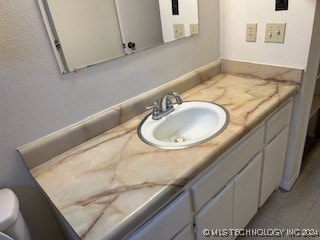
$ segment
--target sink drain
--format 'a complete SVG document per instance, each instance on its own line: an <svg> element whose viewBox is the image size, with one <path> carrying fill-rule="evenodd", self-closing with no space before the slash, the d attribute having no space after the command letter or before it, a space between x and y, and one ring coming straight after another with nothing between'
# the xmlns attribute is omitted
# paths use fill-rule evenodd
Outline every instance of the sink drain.
<svg viewBox="0 0 320 240"><path fill-rule="evenodd" d="M175 142L184 142L185 140L185 139L181 137L177 137L175 140Z"/></svg>

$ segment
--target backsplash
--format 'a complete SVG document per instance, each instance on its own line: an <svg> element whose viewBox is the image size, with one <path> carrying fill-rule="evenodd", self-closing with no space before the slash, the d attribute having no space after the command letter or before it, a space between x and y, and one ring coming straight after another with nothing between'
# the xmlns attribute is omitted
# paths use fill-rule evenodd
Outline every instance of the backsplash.
<svg viewBox="0 0 320 240"><path fill-rule="evenodd" d="M249 78L257 78L270 81L279 81L287 83L290 83L299 88L302 77L303 69L295 69L284 67L267 65L255 63L244 62L229 60L222 60L222 72L227 74L231 74L237 76Z"/></svg>

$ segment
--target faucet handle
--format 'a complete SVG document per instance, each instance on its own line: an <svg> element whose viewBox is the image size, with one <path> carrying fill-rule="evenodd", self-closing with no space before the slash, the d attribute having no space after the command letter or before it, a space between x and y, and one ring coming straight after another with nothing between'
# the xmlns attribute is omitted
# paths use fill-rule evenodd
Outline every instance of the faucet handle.
<svg viewBox="0 0 320 240"><path fill-rule="evenodd" d="M159 118L160 112L161 110L159 105L158 102L153 102L153 104L152 105L148 105L146 108L148 111L148 109L152 109L152 117L154 120L158 120Z"/></svg>
<svg viewBox="0 0 320 240"><path fill-rule="evenodd" d="M154 101L156 102L153 102L153 104L146 106L146 108L147 110L151 109L160 108L158 102Z"/></svg>
<svg viewBox="0 0 320 240"><path fill-rule="evenodd" d="M183 101L179 94L176 92L172 92L171 94L173 99L174 97L175 99L177 104L179 105L183 103Z"/></svg>

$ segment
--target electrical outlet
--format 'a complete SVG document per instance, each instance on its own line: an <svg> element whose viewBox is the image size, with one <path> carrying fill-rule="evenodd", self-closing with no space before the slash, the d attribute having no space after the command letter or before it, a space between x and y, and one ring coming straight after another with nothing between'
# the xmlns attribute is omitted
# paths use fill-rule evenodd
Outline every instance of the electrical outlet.
<svg viewBox="0 0 320 240"><path fill-rule="evenodd" d="M190 24L190 33L191 35L195 35L199 33L198 27L198 23L194 24Z"/></svg>
<svg viewBox="0 0 320 240"><path fill-rule="evenodd" d="M257 23L253 23L249 24L249 22L246 27L246 41L249 42L256 42L257 30Z"/></svg>
<svg viewBox="0 0 320 240"><path fill-rule="evenodd" d="M173 24L174 30L174 37L175 39L179 39L185 37L185 31L184 24Z"/></svg>
<svg viewBox="0 0 320 240"><path fill-rule="evenodd" d="M268 23L266 24L265 41L267 43L284 43L285 33L286 23Z"/></svg>

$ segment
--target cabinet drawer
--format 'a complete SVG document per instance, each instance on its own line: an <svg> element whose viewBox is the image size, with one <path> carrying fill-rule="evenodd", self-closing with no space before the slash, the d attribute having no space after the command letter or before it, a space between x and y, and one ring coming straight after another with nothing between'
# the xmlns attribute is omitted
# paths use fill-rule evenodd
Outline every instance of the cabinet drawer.
<svg viewBox="0 0 320 240"><path fill-rule="evenodd" d="M238 170L241 170L245 165L247 163L260 151L261 151L263 147L264 133L265 129L263 125L257 129L255 133L253 134L246 140L235 149L232 154L232 161L241 163L241 168Z"/></svg>
<svg viewBox="0 0 320 240"><path fill-rule="evenodd" d="M131 235L126 239L135 240L147 240L154 239L155 237L159 240L163 240L172 239L182 229L191 222L192 217L191 212L190 197L189 193L184 193L173 201L158 213L142 226L138 229Z"/></svg>
<svg viewBox="0 0 320 240"><path fill-rule="evenodd" d="M291 115L293 103L293 101L291 100L266 121L266 128L265 141L267 144L271 140L287 125L289 125L291 119Z"/></svg>
<svg viewBox="0 0 320 240"><path fill-rule="evenodd" d="M264 130L264 126L261 126L250 135L239 145L235 149L228 157L222 160L220 165L217 166L210 171L201 179L198 182L191 186L192 198L193 196L194 209L196 212L225 186L227 182L233 178L261 149L263 144Z"/></svg>

